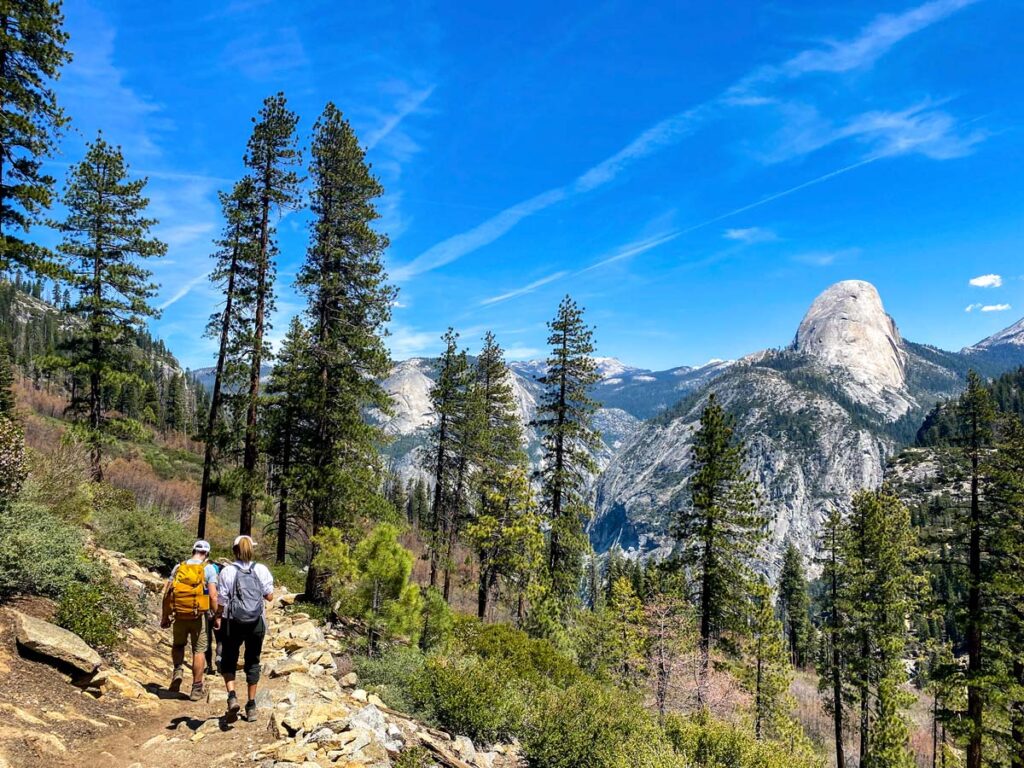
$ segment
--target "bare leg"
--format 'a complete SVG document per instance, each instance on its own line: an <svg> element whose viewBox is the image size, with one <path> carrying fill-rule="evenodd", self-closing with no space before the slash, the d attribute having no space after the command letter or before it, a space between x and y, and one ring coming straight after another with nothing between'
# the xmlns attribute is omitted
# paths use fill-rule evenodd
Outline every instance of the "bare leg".
<svg viewBox="0 0 1024 768"><path fill-rule="evenodd" d="M192 657L192 663L193 685L201 684L203 681L205 666L205 653L194 653Z"/></svg>
<svg viewBox="0 0 1024 768"><path fill-rule="evenodd" d="M257 688L257 684L248 684L247 689L248 687L248 701L254 701L256 697Z"/></svg>
<svg viewBox="0 0 1024 768"><path fill-rule="evenodd" d="M184 662L185 649L184 646L178 647L173 645L171 654L173 667L176 669L183 666Z"/></svg>

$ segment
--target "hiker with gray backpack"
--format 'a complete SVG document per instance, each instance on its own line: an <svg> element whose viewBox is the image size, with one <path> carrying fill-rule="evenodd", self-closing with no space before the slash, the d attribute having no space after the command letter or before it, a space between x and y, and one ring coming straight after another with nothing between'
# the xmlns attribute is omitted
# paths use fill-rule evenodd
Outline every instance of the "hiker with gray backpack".
<svg viewBox="0 0 1024 768"><path fill-rule="evenodd" d="M235 679L240 652L243 657L243 666L246 678L248 699L245 708L245 719L252 723L256 718L256 691L260 676L262 647L266 631L266 619L265 604L271 600L273 589L273 577L265 565L254 562L254 543L251 537L242 534L235 539L233 546L234 561L220 570L218 581L218 611L215 625L222 637L220 668L228 694L226 718L228 723L237 720L240 708L235 688Z"/></svg>

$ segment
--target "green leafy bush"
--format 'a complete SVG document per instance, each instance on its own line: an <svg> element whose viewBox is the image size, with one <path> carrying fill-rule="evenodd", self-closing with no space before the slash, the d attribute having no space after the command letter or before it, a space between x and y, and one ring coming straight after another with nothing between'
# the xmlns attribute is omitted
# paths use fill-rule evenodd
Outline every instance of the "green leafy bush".
<svg viewBox="0 0 1024 768"><path fill-rule="evenodd" d="M291 606L290 613L303 613L308 615L311 620L322 624L326 622L330 613L329 608L321 604L298 601Z"/></svg>
<svg viewBox="0 0 1024 768"><path fill-rule="evenodd" d="M687 768L691 765L676 755L664 732L639 701L620 691L589 681L577 683L563 690L551 689L538 697L521 734L523 753L532 768L576 768L581 765L590 768ZM744 763L735 763L731 768L739 768Z"/></svg>
<svg viewBox="0 0 1024 768"><path fill-rule="evenodd" d="M126 590L114 581L108 573L97 573L88 581L69 584L60 597L55 618L56 623L81 637L86 643L104 653L110 653L121 643L124 630L139 623L140 617L138 607Z"/></svg>
<svg viewBox="0 0 1024 768"><path fill-rule="evenodd" d="M292 563L282 563L267 564L273 576L275 583L285 586L293 593L301 594L305 588L306 574L298 567Z"/></svg>
<svg viewBox="0 0 1024 768"><path fill-rule="evenodd" d="M671 715L666 718L665 729L669 740L688 765L697 768L733 768L738 765L747 768L821 768L825 761L801 748L797 748L791 743L757 740L749 729L743 730L705 715L699 714L691 717Z"/></svg>
<svg viewBox="0 0 1024 768"><path fill-rule="evenodd" d="M422 627L419 643L421 648L427 651L444 648L451 639L455 622L455 617L440 591L435 587L429 587L423 592Z"/></svg>
<svg viewBox="0 0 1024 768"><path fill-rule="evenodd" d="M578 666L566 655L560 652L549 640L534 638L508 624L484 624L475 619L459 622L456 629L456 647L466 655L474 655L486 660L502 660L516 670L517 676L534 684L550 683L558 687L564 687L581 679L583 675Z"/></svg>
<svg viewBox="0 0 1024 768"><path fill-rule="evenodd" d="M190 556L193 538L182 525L155 508L137 507L130 492L110 489L105 491L98 491L93 519L97 543L105 548L121 552L148 568L167 573L176 565Z"/></svg>
<svg viewBox="0 0 1024 768"><path fill-rule="evenodd" d="M436 656L427 658L424 683L420 689L427 697L425 705L445 728L468 736L475 741L491 742L510 738L521 732L532 692L509 664L496 660L483 660L476 657L458 657Z"/></svg>
<svg viewBox="0 0 1024 768"><path fill-rule="evenodd" d="M434 764L429 752L422 747L413 747L403 751L393 764L394 768L429 768Z"/></svg>
<svg viewBox="0 0 1024 768"><path fill-rule="evenodd" d="M391 708L414 715L427 721L436 722L435 714L430 707L429 696L426 686L426 657L416 648L399 646L378 657L355 656L355 669L363 685L378 693Z"/></svg>
<svg viewBox="0 0 1024 768"><path fill-rule="evenodd" d="M0 596L18 593L34 594L56 597L72 583L88 580L96 571L96 567L86 556L80 530L45 507L32 503L19 502L6 510L0 510Z"/></svg>

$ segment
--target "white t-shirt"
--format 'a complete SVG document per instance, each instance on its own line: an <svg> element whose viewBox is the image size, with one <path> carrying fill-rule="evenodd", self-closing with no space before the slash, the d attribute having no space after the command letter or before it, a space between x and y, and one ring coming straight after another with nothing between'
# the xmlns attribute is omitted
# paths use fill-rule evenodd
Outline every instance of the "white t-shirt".
<svg viewBox="0 0 1024 768"><path fill-rule="evenodd" d="M230 603L233 592L237 569L247 570L251 568L259 580L262 587L264 596L272 595L274 586L272 574L266 566L261 563L243 563L238 560L221 569L218 580L218 596L220 604L224 606L224 616L230 616ZM266 613L266 604L263 604L264 617Z"/></svg>

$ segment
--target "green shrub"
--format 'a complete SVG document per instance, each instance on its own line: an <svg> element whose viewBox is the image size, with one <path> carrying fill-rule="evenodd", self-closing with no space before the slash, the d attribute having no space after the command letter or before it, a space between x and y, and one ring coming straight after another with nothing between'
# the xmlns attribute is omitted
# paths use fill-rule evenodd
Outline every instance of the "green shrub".
<svg viewBox="0 0 1024 768"><path fill-rule="evenodd" d="M454 615L440 591L435 587L429 587L423 592L422 627L419 643L421 648L427 651L444 648L451 639L455 622Z"/></svg>
<svg viewBox="0 0 1024 768"><path fill-rule="evenodd" d="M68 585L59 599L55 619L56 623L81 637L86 643L100 651L109 654L121 643L124 630L139 623L140 614L136 604L125 589L114 581L109 573L99 573L87 582L78 582Z"/></svg>
<svg viewBox="0 0 1024 768"><path fill-rule="evenodd" d="M97 543L102 547L123 553L148 568L167 573L176 565L190 556L193 539L189 532L179 523L157 509L137 507L130 492L115 489L103 490L97 489L96 504L93 519Z"/></svg>
<svg viewBox="0 0 1024 768"><path fill-rule="evenodd" d="M468 736L475 741L491 742L509 738L521 732L527 713L527 704L534 692L516 674L516 670L506 663L496 660L482 660L476 657L438 657L428 657L425 672L426 704L442 727Z"/></svg>
<svg viewBox="0 0 1024 768"><path fill-rule="evenodd" d="M412 747L401 752L399 756L393 764L393 768L430 768L434 763L428 751L422 747Z"/></svg>
<svg viewBox="0 0 1024 768"><path fill-rule="evenodd" d="M327 621L330 612L328 607L321 604L298 601L291 606L290 612L295 613L305 613L314 621L322 624Z"/></svg>
<svg viewBox="0 0 1024 768"><path fill-rule="evenodd" d="M691 717L671 715L666 718L665 729L668 737L677 752L683 757L687 764L696 768L733 768L738 765L747 768L822 768L824 761L803 749L795 748L793 744L757 740L749 729L743 730L705 715L699 714Z"/></svg>
<svg viewBox="0 0 1024 768"><path fill-rule="evenodd" d="M292 592L300 595L305 590L306 573L301 569L292 563L287 562L282 564L275 563L267 565L274 578L275 584L279 584L285 586Z"/></svg>
<svg viewBox="0 0 1024 768"><path fill-rule="evenodd" d="M416 648L398 646L377 657L356 656L355 669L362 684L377 693L392 708L435 723L435 714L430 707L429 691L426 685L426 657Z"/></svg>
<svg viewBox="0 0 1024 768"><path fill-rule="evenodd" d="M508 624L484 624L474 619L459 621L456 630L456 647L466 655L475 655L486 660L502 660L516 670L516 675L536 685L549 683L559 687L565 687L581 679L583 675L574 661L558 650L550 641L532 637Z"/></svg>
<svg viewBox="0 0 1024 768"><path fill-rule="evenodd" d="M7 510L0 510L0 596L18 593L34 594L56 597L72 583L88 580L95 572L96 567L86 556L80 530L46 508L32 503L19 502Z"/></svg>
<svg viewBox="0 0 1024 768"><path fill-rule="evenodd" d="M590 768L686 768L689 764L676 755L665 734L639 701L615 689L590 681L577 683L564 690L552 689L538 696L522 735L523 753L532 768L576 768L581 765ZM738 762L732 768L746 765Z"/></svg>

